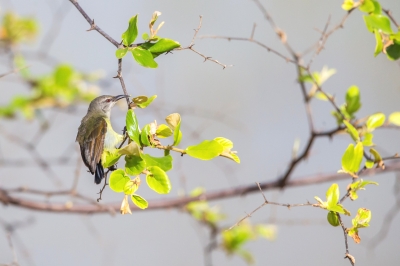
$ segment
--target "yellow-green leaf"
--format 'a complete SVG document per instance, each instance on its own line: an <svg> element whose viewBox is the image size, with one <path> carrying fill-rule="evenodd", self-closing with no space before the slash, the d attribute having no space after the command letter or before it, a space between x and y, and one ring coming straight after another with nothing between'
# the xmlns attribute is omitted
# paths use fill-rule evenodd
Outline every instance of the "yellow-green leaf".
<svg viewBox="0 0 400 266"><path fill-rule="evenodd" d="M391 114L390 114L389 118L389 122L395 125L400 126L400 112L395 112Z"/></svg>
<svg viewBox="0 0 400 266"><path fill-rule="evenodd" d="M368 119L366 123L368 129L371 131L383 125L385 121L385 115L382 113L378 113L371 115Z"/></svg>
<svg viewBox="0 0 400 266"><path fill-rule="evenodd" d="M142 197L138 195L134 194L131 197L132 201L138 208L142 209L146 209L148 206L148 202Z"/></svg>
<svg viewBox="0 0 400 266"><path fill-rule="evenodd" d="M206 140L197 145L186 147L186 153L192 157L203 160L210 160L220 155L223 151L223 147L218 141L212 140Z"/></svg>

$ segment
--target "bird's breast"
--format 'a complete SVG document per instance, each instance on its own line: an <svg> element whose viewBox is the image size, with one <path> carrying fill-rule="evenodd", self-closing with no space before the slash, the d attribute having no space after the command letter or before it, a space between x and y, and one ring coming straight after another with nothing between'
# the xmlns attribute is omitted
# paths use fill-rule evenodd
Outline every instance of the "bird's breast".
<svg viewBox="0 0 400 266"><path fill-rule="evenodd" d="M107 131L105 135L104 144L104 149L107 150L111 151L115 149L118 144L122 142L123 138L123 136L114 131L110 124L110 122L107 122Z"/></svg>

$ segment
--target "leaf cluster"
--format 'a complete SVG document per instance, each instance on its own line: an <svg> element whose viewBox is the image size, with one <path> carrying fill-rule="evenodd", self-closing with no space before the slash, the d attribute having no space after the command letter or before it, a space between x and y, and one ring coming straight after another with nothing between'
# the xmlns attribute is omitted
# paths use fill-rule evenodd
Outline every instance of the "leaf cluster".
<svg viewBox="0 0 400 266"><path fill-rule="evenodd" d="M149 106L157 96L154 95L150 97L144 96L140 96L133 98L126 116L126 132L129 139L128 145L113 151L104 151L102 158L103 166L108 168L116 164L124 155L125 163L124 169L121 168L113 172L110 176L110 188L114 191L118 193L122 192L126 195L130 195L134 204L141 208L147 208L146 201L135 194L140 185L140 174L146 175L146 182L149 188L160 194L168 194L171 190L171 182L166 172L173 168L173 158L170 154L170 151L175 151L182 154L186 154L199 159L208 160L220 155L239 162L237 155L230 149L234 146L230 140L223 138L217 138L211 141L205 141L198 145L190 146L184 150L175 147L180 144L182 138L181 125L181 116L177 113L170 114L165 119L166 124L162 124L158 125L156 121L145 125L141 129L134 109L135 108L145 108ZM206 207L203 203L193 204L191 209L194 213L198 213L197 217L204 214ZM164 149L164 154L160 157L156 157L144 152L146 148ZM121 213L130 213L129 204L125 203L121 209ZM171 144L164 146L161 143L160 139L170 138L172 138ZM207 216L213 216L212 212L208 212ZM127 201L127 197L124 197L123 203Z"/></svg>
<svg viewBox="0 0 400 266"><path fill-rule="evenodd" d="M171 51L181 46L178 42L171 39L159 37L157 34L159 30L164 23L163 21L155 30L154 25L161 13L157 11L154 12L149 24L150 35L147 33L143 33L142 38L146 42L135 45L133 44L136 39L138 35L138 15L133 16L130 20L128 28L122 35L122 42L120 46L116 51L116 57L119 59L123 58L129 51L135 60L138 64L144 67L153 68L157 68L158 66L157 62L154 59L160 55Z"/></svg>
<svg viewBox="0 0 400 266"><path fill-rule="evenodd" d="M367 14L362 16L366 26L369 31L374 34L376 42L376 48L375 46L374 56L376 56L382 52L382 53L386 54L387 58L391 60L398 60L400 57L400 32L398 28L396 32L392 30L390 18L384 14L381 6L379 1L373 0L360 0L359 2L355 2L352 0L345 0L342 6L343 9L348 11L357 8L362 12Z"/></svg>
<svg viewBox="0 0 400 266"><path fill-rule="evenodd" d="M31 89L29 95L22 95L14 97L8 105L0 106L0 116L7 118L14 118L19 111L26 119L30 119L34 118L37 111L43 108L64 108L80 102L89 102L97 96L97 88L93 85L89 86L88 82L98 79L98 77L84 74L75 70L72 66L63 64L64 65L58 65L52 73L39 77L32 76L27 69L21 73L26 82L31 85ZM23 58L20 56L15 59L18 60L17 64L21 65L25 65Z"/></svg>

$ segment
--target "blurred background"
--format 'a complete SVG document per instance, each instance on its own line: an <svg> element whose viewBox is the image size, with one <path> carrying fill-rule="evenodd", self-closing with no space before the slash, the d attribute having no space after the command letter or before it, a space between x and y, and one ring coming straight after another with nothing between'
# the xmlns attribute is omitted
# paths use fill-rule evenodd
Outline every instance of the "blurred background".
<svg viewBox="0 0 400 266"><path fill-rule="evenodd" d="M196 39L194 49L232 67L223 69L220 65L207 61L190 50L177 51L157 58L158 69L147 69L140 66L127 56L123 62L123 74L129 95L159 95L150 107L136 112L141 126L156 120L161 122L168 114L179 112L182 118L182 148L220 136L231 139L241 159L240 165L220 157L207 162L174 153L174 169L168 173L173 186L170 195L158 195L143 185L139 193L148 200L175 197L200 186L209 191L274 180L285 171L290 160L294 143L300 141L300 151L304 148L309 132L301 91L296 79L296 67L285 60L252 43L211 39ZM37 212L16 207L0 205L0 221L4 230L0 230L0 263L13 262L13 254L7 239L7 225L15 225L12 240L20 265L205 265L204 249L209 239L209 231L181 210L138 211L126 216L108 214L80 215L60 213ZM76 71L87 74L86 93L122 95L119 79L115 79L117 68L114 46L95 31L87 31L89 24L69 1L41 0L22 1L0 0L1 17L9 11L37 19L39 26L38 37L19 47L18 51L24 55L31 75L47 76L61 63L70 65ZM78 126L87 109L87 102L67 109L44 109L30 121L19 114L13 119L1 118L0 155L0 188L26 187L43 190L65 190L72 186L80 155L75 139ZM221 1L180 0L170 1L83 1L79 4L98 25L118 42L132 16L139 13L139 36L148 29L148 22L154 11L163 12L158 22L165 21L159 35L179 41L183 47L189 45L202 14L203 20L198 36L207 35L249 37L256 22L254 38L289 56L255 3L249 0ZM312 65L312 71L320 71L324 65L338 72L324 84L324 90L336 96L338 104L343 103L347 87L355 85L360 87L362 106L358 118L377 112L388 114L400 110L400 68L398 62L389 61L384 55L374 57L375 37L366 30L361 12L355 11L346 22L344 28L334 33ZM257 265L350 265L343 257L345 250L342 230L328 225L324 210L309 207L293 208L266 206L253 215L251 223L273 223L277 228L275 241L260 239L249 243L244 247L253 254ZM350 253L356 258L358 265L396 265L400 258L398 241L400 216L395 217L387 235L378 241L376 236L385 225L385 216L396 203L394 190L395 172L370 177L380 185L368 187L356 202L346 201L345 205L354 215L359 207L369 208L374 213L369 228L360 230L361 243L357 245L349 238ZM330 15L330 27L339 23L345 13L341 8L342 1L275 1L262 1L278 26L286 32L289 44L297 51L302 52L317 42ZM293 179L324 173L333 173L341 168L340 158L351 140L347 134L331 138L320 139L314 144L308 160L300 164L292 175ZM210 202L228 216L221 224L229 227L264 202L261 193ZM264 192L268 199L284 203L304 203L316 196L323 198L329 183ZM0 79L1 93L0 104L6 105L17 95L28 95L31 88L21 81L16 73ZM378 150L386 157L400 151L399 131L382 128L375 136ZM316 128L321 131L336 128L336 121L330 114L333 108L328 102L315 100L312 105ZM77 191L96 201L100 187L93 184L93 177L80 164ZM228 256L220 248L211 253L213 265L247 265L240 256ZM112 122L115 130L122 130L125 122L126 105L113 109ZM400 2L396 0L381 0L382 7L394 11L394 17L400 20ZM61 203L72 200L68 196L56 198L21 194L23 198ZM120 202L122 197L106 188L101 203ZM0 73L11 70L9 53L2 51ZM35 143L37 155L23 147L20 140ZM346 189L347 181L338 182L343 194ZM49 163L49 167L38 167L41 159ZM345 217L345 223L350 226L351 218ZM14 136L15 143L6 134ZM161 156L162 151L151 153Z"/></svg>

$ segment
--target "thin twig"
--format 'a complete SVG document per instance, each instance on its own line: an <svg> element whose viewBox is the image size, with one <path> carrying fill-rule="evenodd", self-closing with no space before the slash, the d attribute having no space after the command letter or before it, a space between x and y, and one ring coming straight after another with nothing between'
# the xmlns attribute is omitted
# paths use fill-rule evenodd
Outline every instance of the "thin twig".
<svg viewBox="0 0 400 266"><path fill-rule="evenodd" d="M400 29L400 26L399 25L392 15L392 12L388 9L382 9L388 16L393 23L395 25L397 29Z"/></svg>
<svg viewBox="0 0 400 266"><path fill-rule="evenodd" d="M210 61L215 63L223 67L224 70L226 67L230 67L233 65L229 65L223 64L217 60L213 59L212 58L212 57L205 56L205 55L199 52L193 48L194 44L194 42L198 33L202 26L202 16L200 16L199 24L196 30L189 46L185 47L176 48L175 50L190 50L194 52L204 58L204 62L206 61Z"/></svg>
<svg viewBox="0 0 400 266"><path fill-rule="evenodd" d="M118 67L117 76L113 77L116 78L118 78L120 81L124 95L130 96L129 95L126 88L122 74L122 58L120 59L118 59ZM127 96L126 100L128 108L129 108L129 99Z"/></svg>
<svg viewBox="0 0 400 266"><path fill-rule="evenodd" d="M207 35L199 37L201 39L209 38L214 39L224 39L229 41L233 40L238 41L246 41L254 43L264 48L269 52L271 52L282 58L287 62L294 63L292 64L298 65L298 63L287 56L286 56L282 54L270 47L264 44L259 41L250 38L240 37L218 36L219 35L217 35ZM304 68L304 66L300 65L300 66Z"/></svg>
<svg viewBox="0 0 400 266"><path fill-rule="evenodd" d="M283 31L278 27L277 26L271 16L266 9L261 3L259 0L253 0L263 14L265 19L267 20L275 32L277 36L284 46L292 56L293 57L297 56L296 55L295 51L292 48L287 41L287 37L285 32Z"/></svg>
<svg viewBox="0 0 400 266"><path fill-rule="evenodd" d="M325 34L323 38L324 42L325 43L330 36L338 30L343 28L344 26L344 24L351 14L355 8L354 8L350 10L343 16L343 17L340 22ZM318 42L305 50L300 54L303 56L315 50L315 48L319 46L321 38L320 38ZM323 45L321 48L322 49Z"/></svg>
<svg viewBox="0 0 400 266"><path fill-rule="evenodd" d="M340 224L342 228L344 234L345 244L345 250L346 248L345 257L343 257L349 259L350 262L352 266L354 266L355 262L354 258L353 256L349 254L348 243L347 229L346 228L343 223L341 217L339 213L337 213L337 216Z"/></svg>
<svg viewBox="0 0 400 266"><path fill-rule="evenodd" d="M315 49L313 54L307 66L307 69L310 69L310 67L316 57L324 47L326 40L325 35L326 37L326 32L328 28L330 22L331 16L328 16L328 19L325 25L324 29L321 34L321 36L318 42L316 49Z"/></svg>
<svg viewBox="0 0 400 266"><path fill-rule="evenodd" d="M116 47L118 48L119 47L119 43L102 30L101 28L94 24L94 20L90 19L90 18L87 14L82 8L79 4L77 0L69 0L78 10L87 21L90 24L91 28L92 28L98 32Z"/></svg>
<svg viewBox="0 0 400 266"><path fill-rule="evenodd" d="M236 223L227 229L227 230L231 230L233 228L237 226L242 222L248 218L250 218L252 215L253 214L266 205L271 204L269 205L274 205L278 206L287 207L289 210L291 207L310 206L318 207L318 205L316 204L311 204L310 202L306 203L298 204L285 204L274 202L268 201L266 198L260 185L257 181L256 184L258 187L264 199L264 200L263 204L262 204L242 218Z"/></svg>

